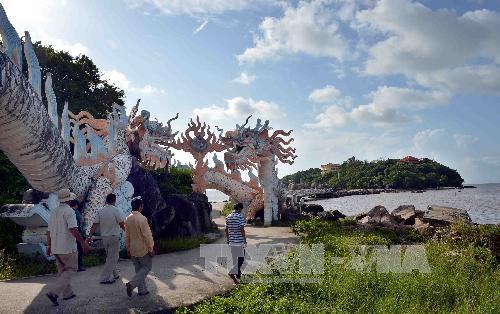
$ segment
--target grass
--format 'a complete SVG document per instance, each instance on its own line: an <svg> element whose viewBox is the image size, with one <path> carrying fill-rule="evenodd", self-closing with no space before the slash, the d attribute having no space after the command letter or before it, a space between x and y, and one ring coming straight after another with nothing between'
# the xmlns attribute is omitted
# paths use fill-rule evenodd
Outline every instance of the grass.
<svg viewBox="0 0 500 314"><path fill-rule="evenodd" d="M452 227L446 240L438 238L423 239L411 233L397 233L388 229L365 230L357 228L352 220L343 220L336 222L325 222L313 219L295 223L292 228L302 243L325 243L326 261L330 261L332 257L343 257L351 261L350 245L382 245L406 243L416 240L423 240L431 273L383 273L372 270L362 272L329 262L325 262L325 271L318 283L301 284L297 282L285 283L253 283L240 285L228 294L212 298L190 308L179 308L178 313L359 313L500 313L500 274L499 259L495 258L494 250L498 242L499 226L473 226L457 225ZM278 274L273 276L297 278L298 274Z"/></svg>
<svg viewBox="0 0 500 314"><path fill-rule="evenodd" d="M0 280L6 280L27 277L49 274L57 272L56 267L54 262L47 261L42 258L33 258L17 254L18 253L7 253L4 249L0 253ZM83 263L85 268L92 267L104 264L105 260L105 256L103 252L94 252L84 256Z"/></svg>
<svg viewBox="0 0 500 314"><path fill-rule="evenodd" d="M158 248L159 254L169 253L172 252L186 250L195 248L200 246L200 244L207 244L213 242L213 241L204 236L198 236L196 237L186 237L168 238L160 239L158 242Z"/></svg>

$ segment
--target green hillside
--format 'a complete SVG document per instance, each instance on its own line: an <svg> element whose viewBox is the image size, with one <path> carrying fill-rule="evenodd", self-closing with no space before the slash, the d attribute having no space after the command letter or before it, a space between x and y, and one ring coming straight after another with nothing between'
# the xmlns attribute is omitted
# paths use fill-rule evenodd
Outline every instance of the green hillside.
<svg viewBox="0 0 500 314"><path fill-rule="evenodd" d="M340 164L339 176L336 171L324 173L318 168L313 168L290 175L285 176L281 179L284 184L295 183L303 183L306 187L317 186L321 185L326 188L348 189L369 188L419 189L425 188L448 187L461 187L464 181L458 172L444 165L426 158L422 159L419 164L401 163L396 159L378 160L369 162L357 160L352 158Z"/></svg>

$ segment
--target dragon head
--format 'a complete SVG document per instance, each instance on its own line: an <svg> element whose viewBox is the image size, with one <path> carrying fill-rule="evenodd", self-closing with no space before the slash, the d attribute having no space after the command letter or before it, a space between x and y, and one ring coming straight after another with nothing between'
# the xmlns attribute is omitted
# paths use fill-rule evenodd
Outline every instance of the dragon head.
<svg viewBox="0 0 500 314"><path fill-rule="evenodd" d="M262 125L262 120L258 118L255 128L247 127L248 122L251 117L250 115L242 126L236 125L236 129L231 131L227 131L224 136L220 136L222 142L228 147L228 151L224 155L224 160L228 169L235 170L239 168L248 170L255 168L260 158L265 158L275 156L282 162L292 164L296 157L294 148L286 147L293 141L293 137L286 142L282 136L286 137L290 135L292 131L286 132L278 130L271 134L270 133L269 121L267 119Z"/></svg>
<svg viewBox="0 0 500 314"><path fill-rule="evenodd" d="M178 132L173 133L170 122L178 118L178 114L173 118L167 121L165 126L160 122L150 120L150 112L143 109L139 115L137 114L140 98L134 107L133 107L129 116L128 125L126 132L126 140L131 154L140 160L143 164L156 168L154 169L169 167L172 155L167 146L173 141Z"/></svg>

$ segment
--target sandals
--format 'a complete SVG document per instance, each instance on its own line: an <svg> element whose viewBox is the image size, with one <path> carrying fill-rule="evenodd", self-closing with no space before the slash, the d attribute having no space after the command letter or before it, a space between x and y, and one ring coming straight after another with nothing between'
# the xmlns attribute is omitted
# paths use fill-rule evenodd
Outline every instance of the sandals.
<svg viewBox="0 0 500 314"><path fill-rule="evenodd" d="M58 306L59 304L57 300L58 298L58 296L50 294L51 293L47 293L46 295L54 305L54 306Z"/></svg>

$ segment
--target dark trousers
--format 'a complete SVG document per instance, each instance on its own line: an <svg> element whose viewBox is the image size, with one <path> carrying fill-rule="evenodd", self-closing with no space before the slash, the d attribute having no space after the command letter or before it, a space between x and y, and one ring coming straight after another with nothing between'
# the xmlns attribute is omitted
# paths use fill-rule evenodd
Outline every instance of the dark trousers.
<svg viewBox="0 0 500 314"><path fill-rule="evenodd" d="M78 270L84 269L83 268L83 249L81 244L77 240L77 244L78 260Z"/></svg>
<svg viewBox="0 0 500 314"><path fill-rule="evenodd" d="M241 278L241 268L244 262L245 251L243 246L230 246L232 262L232 267L229 272L229 274L235 274L238 279Z"/></svg>

